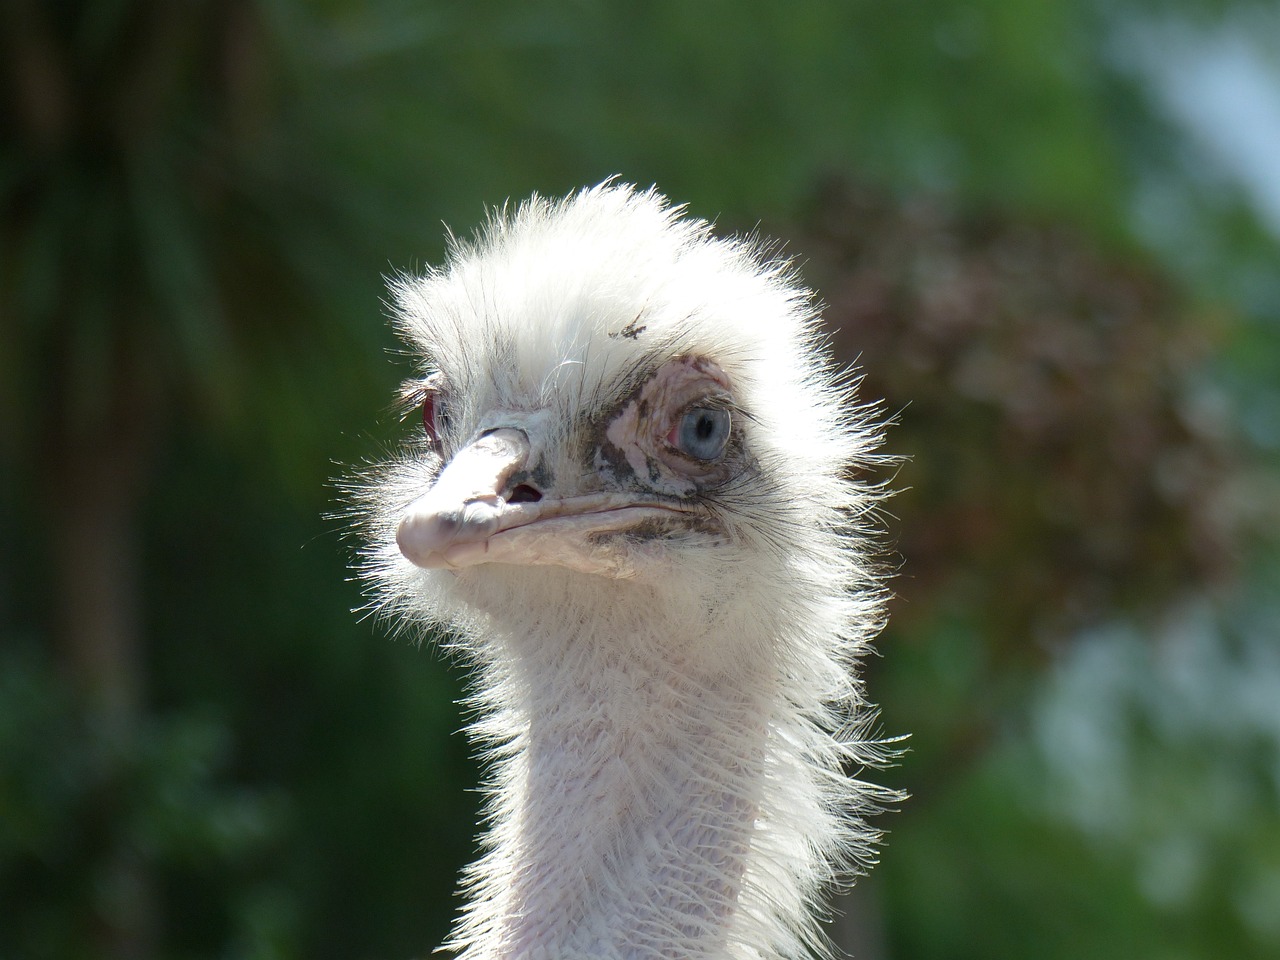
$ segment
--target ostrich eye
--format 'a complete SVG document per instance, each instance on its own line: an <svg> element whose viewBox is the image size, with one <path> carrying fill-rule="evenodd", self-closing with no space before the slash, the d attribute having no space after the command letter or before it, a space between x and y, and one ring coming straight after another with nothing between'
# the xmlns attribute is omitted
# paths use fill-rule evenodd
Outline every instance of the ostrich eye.
<svg viewBox="0 0 1280 960"><path fill-rule="evenodd" d="M444 397L438 389L430 388L425 391L422 406L422 419L425 432L428 439L433 445L437 446L441 444L442 435L448 426L448 415Z"/></svg>
<svg viewBox="0 0 1280 960"><path fill-rule="evenodd" d="M716 407L695 406L686 410L667 439L677 450L695 459L706 461L714 460L724 452L730 433L731 418L728 410Z"/></svg>

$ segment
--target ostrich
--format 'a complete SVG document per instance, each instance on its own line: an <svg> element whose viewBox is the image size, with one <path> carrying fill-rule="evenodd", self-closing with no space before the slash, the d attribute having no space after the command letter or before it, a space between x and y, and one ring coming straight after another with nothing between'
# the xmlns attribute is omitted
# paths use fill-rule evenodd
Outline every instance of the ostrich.
<svg viewBox="0 0 1280 960"><path fill-rule="evenodd" d="M364 479L365 565L377 610L397 620L440 628L473 667L472 733L489 764L483 856L464 874L465 905L448 946L467 960L610 960L803 957L829 949L819 923L823 891L871 866L878 834L865 820L896 795L848 775L884 761L889 748L869 735L874 716L852 668L882 621L883 591L868 555L879 488L861 479L880 437L870 409L851 404L852 382L834 370L817 333L814 302L788 267L753 240L724 239L658 194L610 181L556 202L538 197L495 213L473 243L452 239L446 267L392 282L398 330L424 364L404 392L426 427L416 444Z"/></svg>

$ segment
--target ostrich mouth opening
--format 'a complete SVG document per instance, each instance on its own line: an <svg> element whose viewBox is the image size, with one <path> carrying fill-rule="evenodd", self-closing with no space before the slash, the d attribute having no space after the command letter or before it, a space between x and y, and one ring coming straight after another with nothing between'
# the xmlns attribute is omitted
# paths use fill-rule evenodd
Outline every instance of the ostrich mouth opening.
<svg viewBox="0 0 1280 960"><path fill-rule="evenodd" d="M519 429L499 429L486 433L454 454L430 488L409 506L398 525L396 540L401 553L419 568L457 570L487 563L558 566L612 578L636 577L645 561L661 556L667 539L692 532L707 533L714 524L697 505L617 491L558 498L523 484L512 484L531 456L529 434Z"/></svg>
<svg viewBox="0 0 1280 960"><path fill-rule="evenodd" d="M510 502L499 497L475 499L443 511L423 497L402 519L396 535L400 551L414 564L425 569L461 569L488 563L561 566L585 573L620 579L635 577L646 560L658 559L668 538L692 531L708 532L708 520L690 508L612 493L528 502Z"/></svg>

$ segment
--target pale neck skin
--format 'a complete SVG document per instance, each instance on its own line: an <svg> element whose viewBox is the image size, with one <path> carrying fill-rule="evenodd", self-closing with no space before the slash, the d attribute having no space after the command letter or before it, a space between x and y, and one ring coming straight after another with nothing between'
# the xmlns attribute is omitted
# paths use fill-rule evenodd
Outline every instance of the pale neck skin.
<svg viewBox="0 0 1280 960"><path fill-rule="evenodd" d="M698 669L665 638L646 638L633 633L624 639L525 637L504 645L504 676L496 681L504 702L495 716L512 746L498 770L497 807L490 854L477 866L469 932L462 930L466 960L688 960L742 955L733 948L741 885L747 871L766 757L770 683L767 663L702 656L714 669Z"/></svg>

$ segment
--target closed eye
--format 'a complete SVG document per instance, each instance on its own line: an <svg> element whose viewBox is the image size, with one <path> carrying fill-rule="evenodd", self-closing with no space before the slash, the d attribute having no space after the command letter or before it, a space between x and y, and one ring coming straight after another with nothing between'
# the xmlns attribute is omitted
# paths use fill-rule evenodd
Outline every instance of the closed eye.
<svg viewBox="0 0 1280 960"><path fill-rule="evenodd" d="M441 446L444 433L449 429L449 416L446 396L442 390L429 386L423 393L422 406L422 420L425 433L429 442L436 447Z"/></svg>

